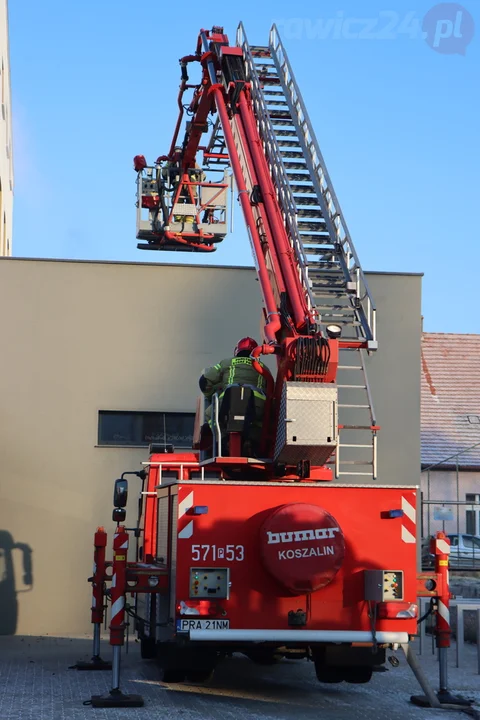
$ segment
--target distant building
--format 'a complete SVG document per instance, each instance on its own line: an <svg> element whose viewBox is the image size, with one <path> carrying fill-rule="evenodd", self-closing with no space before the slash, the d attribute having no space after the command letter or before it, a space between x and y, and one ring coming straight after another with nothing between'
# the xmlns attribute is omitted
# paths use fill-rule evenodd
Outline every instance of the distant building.
<svg viewBox="0 0 480 720"><path fill-rule="evenodd" d="M446 533L464 532L480 535L480 335L464 334L423 333L422 342L421 446L422 468L421 482L424 501L434 502L423 507L424 536L442 528L443 522L440 518L442 514L442 501L445 501L444 512L450 511L451 519L445 519L444 526ZM464 503L477 503L469 506Z"/></svg>
<svg viewBox="0 0 480 720"><path fill-rule="evenodd" d="M1 97L0 120L0 256L10 256L12 252L12 220L13 198L13 171L12 148L11 101L8 32L8 17L7 0L0 0L0 89Z"/></svg>

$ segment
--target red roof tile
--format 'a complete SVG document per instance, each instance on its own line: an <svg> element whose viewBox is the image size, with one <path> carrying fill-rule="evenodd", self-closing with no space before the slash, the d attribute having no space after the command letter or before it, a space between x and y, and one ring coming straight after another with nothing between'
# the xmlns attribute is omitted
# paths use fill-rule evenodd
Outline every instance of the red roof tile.
<svg viewBox="0 0 480 720"><path fill-rule="evenodd" d="M421 422L422 450L422 464L433 464L444 460L457 453L479 442L478 447L459 456L459 465L480 467L480 335L431 333L424 333L422 339ZM455 464L455 459L448 464Z"/></svg>

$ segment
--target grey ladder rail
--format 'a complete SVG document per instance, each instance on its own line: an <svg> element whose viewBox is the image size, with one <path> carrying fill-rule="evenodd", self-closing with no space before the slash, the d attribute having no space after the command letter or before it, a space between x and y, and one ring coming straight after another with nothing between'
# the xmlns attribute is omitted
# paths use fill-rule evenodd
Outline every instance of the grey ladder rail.
<svg viewBox="0 0 480 720"><path fill-rule="evenodd" d="M342 326L342 339L365 342L369 351L377 349L376 326L376 309L349 233L289 62L275 26L271 29L269 47L250 46L241 23L237 32L237 44L243 50L247 79L250 83L257 124L283 213L286 228L297 259L300 278L322 325L335 324ZM375 479L377 470L376 420L366 371L364 352L341 349L338 375L340 442L335 459L336 477L347 475Z"/></svg>

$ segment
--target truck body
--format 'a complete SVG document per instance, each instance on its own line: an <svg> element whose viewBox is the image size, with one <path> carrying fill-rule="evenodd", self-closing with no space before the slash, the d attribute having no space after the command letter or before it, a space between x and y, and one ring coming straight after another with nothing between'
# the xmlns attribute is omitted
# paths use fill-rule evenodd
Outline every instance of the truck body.
<svg viewBox="0 0 480 720"><path fill-rule="evenodd" d="M137 614L144 620L136 624L146 655L157 654L169 676L182 679L207 668L207 675L224 654L239 651L262 663L287 656L314 658L319 676L359 682L370 677L373 665L382 663L382 649L393 644L405 644L416 631L416 554L415 531L416 488L412 486L335 485L328 483L224 480L219 472L203 469L196 454L172 455L152 454L141 522L146 531L137 544L138 560L164 566L168 579L168 593L137 596Z"/></svg>

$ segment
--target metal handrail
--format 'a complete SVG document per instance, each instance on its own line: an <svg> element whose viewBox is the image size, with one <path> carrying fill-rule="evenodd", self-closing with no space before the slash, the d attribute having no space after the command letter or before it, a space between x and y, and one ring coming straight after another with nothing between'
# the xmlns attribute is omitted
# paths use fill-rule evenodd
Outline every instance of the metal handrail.
<svg viewBox="0 0 480 720"><path fill-rule="evenodd" d="M215 428L215 432L213 432L213 457L222 457L222 445L221 432L219 420L219 397L218 393L214 393L212 397L212 418L213 424Z"/></svg>

